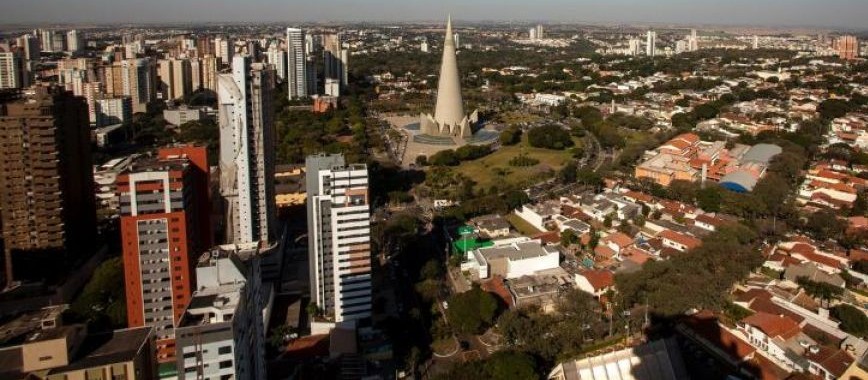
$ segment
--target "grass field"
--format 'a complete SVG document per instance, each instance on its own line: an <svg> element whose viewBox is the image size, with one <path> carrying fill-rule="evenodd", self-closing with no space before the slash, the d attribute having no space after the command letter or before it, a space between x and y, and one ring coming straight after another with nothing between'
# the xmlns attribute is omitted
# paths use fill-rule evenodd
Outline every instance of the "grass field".
<svg viewBox="0 0 868 380"><path fill-rule="evenodd" d="M513 146L503 146L497 151L485 157L476 160L464 162L456 168L456 172L464 175L476 182L476 190L487 190L493 185L501 186L505 184L523 187L549 177L567 163L572 158L569 149L560 151L529 147L526 136L523 136L521 143ZM509 160L523 153L532 158L539 160L539 164L529 167L516 167L508 165ZM582 142L579 138L574 138L575 146L581 146Z"/></svg>

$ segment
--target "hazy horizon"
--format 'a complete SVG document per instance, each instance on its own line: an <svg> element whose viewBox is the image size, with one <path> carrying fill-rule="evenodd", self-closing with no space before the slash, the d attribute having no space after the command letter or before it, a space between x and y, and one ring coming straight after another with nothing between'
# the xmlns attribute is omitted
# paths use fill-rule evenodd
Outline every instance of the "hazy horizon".
<svg viewBox="0 0 868 380"><path fill-rule="evenodd" d="M105 24L110 23L280 22L365 21L375 22L432 21L451 13L456 20L477 21L534 21L602 23L705 24L710 25L816 27L865 30L868 17L868 0L828 0L824 2L804 0L733 0L723 3L699 3L687 0L610 0L602 3L598 0L477 0L470 2L451 0L436 2L389 0L322 0L318 2L302 2L294 0L249 0L242 3L234 0L151 0L147 1L125 0L7 0L0 18L0 24L77 23Z"/></svg>

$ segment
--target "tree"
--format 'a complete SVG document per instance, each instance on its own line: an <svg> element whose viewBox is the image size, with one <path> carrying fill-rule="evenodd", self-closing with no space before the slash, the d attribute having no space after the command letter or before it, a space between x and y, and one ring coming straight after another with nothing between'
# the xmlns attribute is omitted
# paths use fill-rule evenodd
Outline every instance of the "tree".
<svg viewBox="0 0 868 380"><path fill-rule="evenodd" d="M841 322L841 329L856 336L864 338L868 335L868 317L860 310L848 304L839 304L831 309L830 315Z"/></svg>
<svg viewBox="0 0 868 380"><path fill-rule="evenodd" d="M69 313L72 320L88 323L89 327L96 331L108 330L125 326L127 321L124 285L123 263L120 257L115 257L104 262L97 267L89 281L85 286L80 295L72 302Z"/></svg>
<svg viewBox="0 0 868 380"><path fill-rule="evenodd" d="M823 282L819 282L813 281L806 277L798 277L796 282L804 289L806 293L822 301L824 301L828 304L831 300L840 298L843 294L843 289L834 285Z"/></svg>
<svg viewBox="0 0 868 380"><path fill-rule="evenodd" d="M436 153L432 155L429 161L432 165L441 166L457 166L460 162L460 161L454 150L448 149Z"/></svg>
<svg viewBox="0 0 868 380"><path fill-rule="evenodd" d="M579 241L579 238L572 229L567 229L561 233L560 237L561 241L561 245L564 247L568 247L573 244Z"/></svg>
<svg viewBox="0 0 868 380"><path fill-rule="evenodd" d="M494 318L498 307L495 298L490 294L484 291L477 285L467 292L452 295L449 300L449 307L447 310L448 319L455 329L460 334L476 334L480 333L491 324Z"/></svg>
<svg viewBox="0 0 868 380"><path fill-rule="evenodd" d="M539 378L536 372L536 365L533 358L527 354L513 351L501 351L494 354L486 360L485 367L490 379L517 380L534 380Z"/></svg>
<svg viewBox="0 0 868 380"><path fill-rule="evenodd" d="M852 107L849 102L839 99L827 99L820 103L817 110L821 117L825 120L830 120L844 116L851 111Z"/></svg>
<svg viewBox="0 0 868 380"><path fill-rule="evenodd" d="M577 165L575 161L570 161L559 171L558 176L562 184L570 184L576 182L578 177L578 169Z"/></svg>
<svg viewBox="0 0 868 380"><path fill-rule="evenodd" d="M521 141L522 130L518 126L513 126L507 128L502 131L499 137L501 144L506 146L515 145Z"/></svg>
<svg viewBox="0 0 868 380"><path fill-rule="evenodd" d="M838 218L837 213L831 210L825 209L813 213L809 216L805 225L805 229L813 235L817 240L827 240L841 236L846 228L846 222Z"/></svg>
<svg viewBox="0 0 868 380"><path fill-rule="evenodd" d="M546 125L531 129L528 133L528 143L533 147L557 150L562 150L574 145L571 135L565 130L559 126L555 125Z"/></svg>

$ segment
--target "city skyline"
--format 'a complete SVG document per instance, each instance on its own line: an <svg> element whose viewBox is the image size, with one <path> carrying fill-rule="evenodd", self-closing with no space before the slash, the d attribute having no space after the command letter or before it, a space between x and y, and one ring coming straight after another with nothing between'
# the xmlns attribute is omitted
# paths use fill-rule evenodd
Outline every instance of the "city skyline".
<svg viewBox="0 0 868 380"><path fill-rule="evenodd" d="M505 3L486 0L464 3L452 0L438 3L414 2L410 4L393 0L379 0L370 2L361 8L349 0L334 0L314 3L282 2L274 0L255 0L251 2L239 3L223 0L189 0L182 4L161 0L139 3L128 0L113 1L103 0L73 0L59 7L50 0L10 0L5 12L0 17L0 25L32 23L154 23L239 22L360 21L383 22L410 21L433 21L439 19L435 15L453 13L458 21L512 21L526 20L559 22L696 24L746 26L791 26L865 29L862 21L868 17L868 7L856 0L834 0L821 3L807 0L796 0L783 4L774 0L762 0L756 1L738 0L720 4L695 3L682 0L667 0L656 2L641 0L615 0L601 4L587 0L575 1L553 0L532 3L509 0ZM207 6L208 12L200 11Z"/></svg>

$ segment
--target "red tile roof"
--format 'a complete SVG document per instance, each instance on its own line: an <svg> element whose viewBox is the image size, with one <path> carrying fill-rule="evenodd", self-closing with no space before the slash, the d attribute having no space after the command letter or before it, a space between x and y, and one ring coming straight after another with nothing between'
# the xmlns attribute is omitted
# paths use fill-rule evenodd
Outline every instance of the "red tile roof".
<svg viewBox="0 0 868 380"><path fill-rule="evenodd" d="M813 362L818 364L831 373L834 377L839 378L850 366L855 360L842 350L823 346L818 346L819 350L816 354L809 351L805 352L805 358Z"/></svg>
<svg viewBox="0 0 868 380"><path fill-rule="evenodd" d="M684 246L689 250L691 250L701 245L702 241L694 237L683 234L670 230L662 230L658 235L658 237L675 242Z"/></svg>
<svg viewBox="0 0 868 380"><path fill-rule="evenodd" d="M786 316L780 315L775 315L763 312L758 312L741 320L744 323L754 327L762 331L769 337L780 337L784 339L788 339L798 334L801 330L797 322Z"/></svg>
<svg viewBox="0 0 868 380"><path fill-rule="evenodd" d="M614 273L608 270L587 270L589 271L580 272L579 274L587 279L587 280L596 291L599 291L605 289L614 285Z"/></svg>
<svg viewBox="0 0 868 380"><path fill-rule="evenodd" d="M625 248L633 243L633 239L621 232L616 232L609 235L602 239L605 242L611 242L621 248Z"/></svg>
<svg viewBox="0 0 868 380"><path fill-rule="evenodd" d="M744 360L751 356L756 350L753 346L739 338L719 324L717 319L711 311L702 311L686 319L685 325L695 332L705 340L719 349L725 352L732 358L738 360Z"/></svg>

